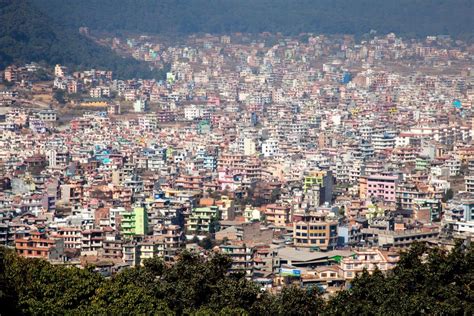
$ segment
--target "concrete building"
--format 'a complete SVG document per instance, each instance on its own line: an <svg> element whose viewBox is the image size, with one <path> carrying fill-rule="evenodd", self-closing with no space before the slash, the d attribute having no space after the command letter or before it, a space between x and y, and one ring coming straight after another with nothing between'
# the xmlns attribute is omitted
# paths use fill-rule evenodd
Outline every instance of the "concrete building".
<svg viewBox="0 0 474 316"><path fill-rule="evenodd" d="M371 274L377 269L383 272L386 272L394 268L399 260L399 254L396 252L383 251L376 248L370 249L356 250L355 255L351 257L343 258L341 262L341 269L343 272L343 278L350 281L365 270L370 274Z"/></svg>
<svg viewBox="0 0 474 316"><path fill-rule="evenodd" d="M122 218L121 223L121 230L124 236L130 238L136 235L144 235L148 234L148 216L145 208L141 207L136 207L130 212L124 212L121 214Z"/></svg>
<svg viewBox="0 0 474 316"><path fill-rule="evenodd" d="M31 232L29 236L15 239L15 248L18 255L29 258L40 258L48 260L56 261L60 261L64 260L64 243L63 239L59 238L52 238L48 237L45 233L37 232Z"/></svg>
<svg viewBox="0 0 474 316"><path fill-rule="evenodd" d="M396 191L399 178L398 176L390 175L380 174L378 175L373 175L361 177L360 178L359 182L360 198L363 199L372 197L381 199L381 200L389 202L396 202Z"/></svg>

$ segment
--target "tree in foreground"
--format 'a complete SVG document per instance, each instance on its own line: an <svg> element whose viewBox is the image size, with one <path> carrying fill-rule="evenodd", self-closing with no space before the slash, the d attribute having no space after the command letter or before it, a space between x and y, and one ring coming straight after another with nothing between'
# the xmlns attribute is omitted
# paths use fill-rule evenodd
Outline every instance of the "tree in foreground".
<svg viewBox="0 0 474 316"><path fill-rule="evenodd" d="M14 252L5 248L0 248L0 300L1 312L10 315L79 314L83 315L123 314L266 315L368 315L463 314L474 315L474 250L459 244L450 252L436 248L430 249L422 245L416 245L402 255L398 266L386 275L377 270L370 276L366 271L354 280L349 288L340 292L327 301L322 300L319 291L290 285L275 295L261 291L259 287L240 274L227 274L232 261L226 256L217 253L208 258L186 252L182 253L175 264L170 265L157 258L146 260L143 267L129 268L108 279L93 271L92 266L84 269L52 265L43 260L18 257Z"/></svg>

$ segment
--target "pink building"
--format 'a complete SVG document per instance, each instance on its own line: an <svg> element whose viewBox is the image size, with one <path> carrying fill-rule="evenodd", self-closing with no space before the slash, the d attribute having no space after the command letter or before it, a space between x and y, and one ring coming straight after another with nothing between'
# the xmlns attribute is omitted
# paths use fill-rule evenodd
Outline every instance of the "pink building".
<svg viewBox="0 0 474 316"><path fill-rule="evenodd" d="M390 175L379 175L372 175L360 178L360 194L361 198L367 198L374 197L379 198L387 202L396 202L396 189L398 181L398 176Z"/></svg>

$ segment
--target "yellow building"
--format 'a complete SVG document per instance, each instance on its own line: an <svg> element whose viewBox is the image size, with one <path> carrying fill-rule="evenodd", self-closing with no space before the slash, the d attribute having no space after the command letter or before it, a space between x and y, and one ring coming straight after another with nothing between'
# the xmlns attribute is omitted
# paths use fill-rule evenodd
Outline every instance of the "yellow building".
<svg viewBox="0 0 474 316"><path fill-rule="evenodd" d="M266 206L265 215L265 219L267 223L272 224L278 227L284 227L289 223L290 219L290 211L291 213L290 207L286 206L279 205L273 204L271 204Z"/></svg>
<svg viewBox="0 0 474 316"><path fill-rule="evenodd" d="M81 106L88 107L107 107L108 105L108 104L107 100L103 99L85 99L81 102Z"/></svg>
<svg viewBox="0 0 474 316"><path fill-rule="evenodd" d="M321 186L323 186L324 182L324 177L327 173L324 171L312 171L310 174L304 177L304 189L306 193L307 189L312 187L316 185Z"/></svg>
<svg viewBox="0 0 474 316"><path fill-rule="evenodd" d="M337 221L320 221L322 222L314 221L299 221L293 223L293 236L294 246L301 247L311 247L318 248L322 250L329 250L334 249L337 244L337 240L338 236L337 231Z"/></svg>

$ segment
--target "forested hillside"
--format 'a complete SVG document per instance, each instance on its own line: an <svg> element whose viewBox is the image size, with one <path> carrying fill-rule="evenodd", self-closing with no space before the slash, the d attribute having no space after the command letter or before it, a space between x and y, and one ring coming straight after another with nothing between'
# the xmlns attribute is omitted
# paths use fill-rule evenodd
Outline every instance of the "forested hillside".
<svg viewBox="0 0 474 316"><path fill-rule="evenodd" d="M316 0L175 0L88 0L74 1L52 0L0 0L0 69L13 62L43 61L49 64L60 63L78 69L94 67L113 70L118 77L127 78L139 76L145 78L163 78L162 72L151 71L145 63L129 58L123 58L78 33L79 26L87 26L94 30L114 32L118 31L143 32L171 35L182 35L201 32L217 33L242 32L256 33L264 31L297 34L302 32L362 34L374 29L381 33L393 32L408 36L424 36L430 34L448 34L463 38L472 38L474 28L474 0Z"/></svg>
<svg viewBox="0 0 474 316"><path fill-rule="evenodd" d="M200 32L218 33L235 32L282 32L286 34L297 34L302 32L362 34L374 29L383 34L390 32L408 36L421 36L443 34L464 37L472 36L474 28L474 1L470 0L288 0L113 0L87 0L75 1L53 0L34 0L38 7L64 25L77 27L86 25L93 29L112 31L122 30L138 32L185 34Z"/></svg>
<svg viewBox="0 0 474 316"><path fill-rule="evenodd" d="M2 314L9 315L131 315L182 314L205 315L442 315L474 315L474 250L460 245L450 253L417 245L402 256L398 266L387 276L377 271L371 276L365 273L355 280L349 290L343 290L328 301L323 300L318 288L306 289L295 286L286 287L280 294L274 295L262 291L253 283L240 275L230 275L226 273L232 261L227 257L216 253L208 261L197 255L184 252L176 264L168 265L157 258L147 260L144 267L130 268L108 279L94 272L92 267L81 269L52 265L44 260L19 258L13 251L0 247L0 304Z"/></svg>
<svg viewBox="0 0 474 316"><path fill-rule="evenodd" d="M118 77L125 78L140 76L146 78L160 77L160 73L151 71L147 64L128 58L122 58L109 49L99 45L84 36L80 35L77 28L67 28L61 27L43 13L39 12L28 0L0 0L0 69L14 62L24 63L33 61L38 62L42 61L52 65L59 63L69 66L74 69L81 69L94 67L100 69L112 69Z"/></svg>

